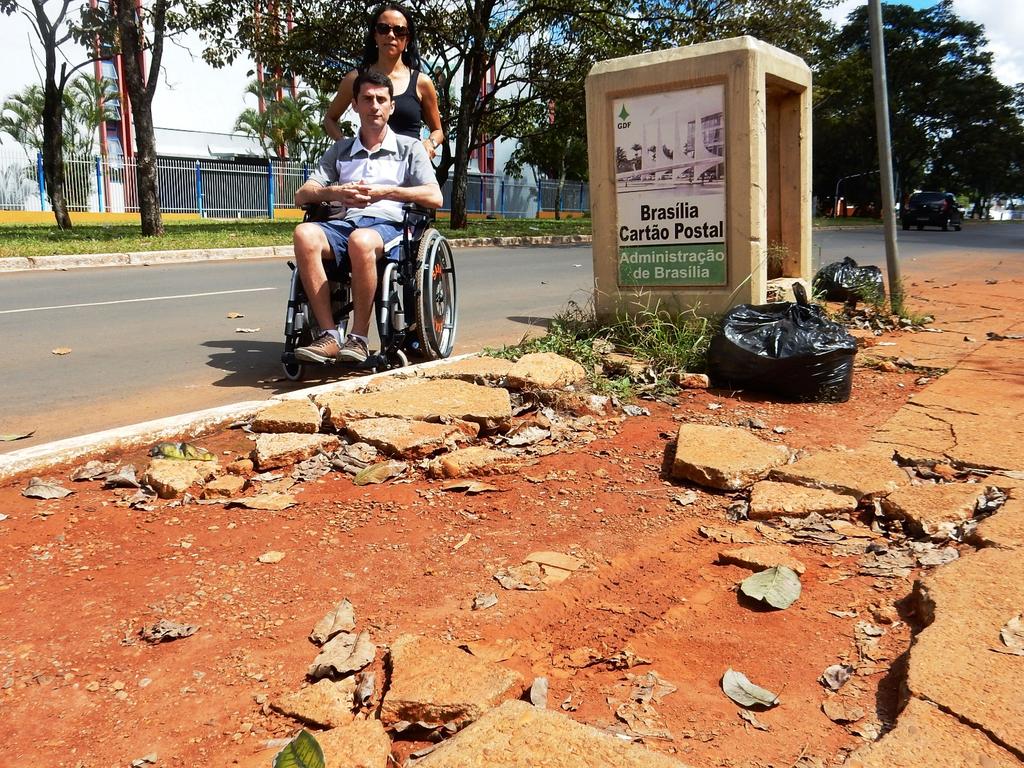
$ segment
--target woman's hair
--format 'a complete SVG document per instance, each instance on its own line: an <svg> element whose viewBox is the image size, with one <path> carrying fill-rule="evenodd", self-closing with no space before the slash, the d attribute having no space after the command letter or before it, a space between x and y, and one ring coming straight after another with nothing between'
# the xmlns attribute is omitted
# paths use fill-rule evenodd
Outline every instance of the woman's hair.
<svg viewBox="0 0 1024 768"><path fill-rule="evenodd" d="M375 8L368 17L367 24L367 29L360 69L364 69L377 62L379 53L375 38L374 28L380 16L387 11L397 11L405 17L409 32L405 49L402 54L402 62L411 69L422 69L420 56L418 50L416 22L411 12L399 3L395 2L385 2Z"/></svg>

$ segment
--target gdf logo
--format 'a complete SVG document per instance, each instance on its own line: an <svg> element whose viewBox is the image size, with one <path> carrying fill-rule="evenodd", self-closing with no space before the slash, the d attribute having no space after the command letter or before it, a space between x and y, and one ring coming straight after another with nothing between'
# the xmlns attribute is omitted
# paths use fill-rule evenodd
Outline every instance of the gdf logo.
<svg viewBox="0 0 1024 768"><path fill-rule="evenodd" d="M626 120L630 115L626 109L624 104L618 116L620 120L617 124L617 129L624 129L630 127L631 123Z"/></svg>

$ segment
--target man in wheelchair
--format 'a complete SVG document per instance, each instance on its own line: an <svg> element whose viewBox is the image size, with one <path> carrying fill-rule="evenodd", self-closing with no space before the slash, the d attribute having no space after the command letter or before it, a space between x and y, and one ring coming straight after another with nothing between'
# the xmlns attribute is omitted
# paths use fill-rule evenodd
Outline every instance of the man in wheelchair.
<svg viewBox="0 0 1024 768"><path fill-rule="evenodd" d="M369 70L358 75L353 87L353 108L361 121L357 136L337 141L321 159L318 168L295 194L295 204L299 207L327 204L333 209L330 219L320 222L306 221L297 227L292 238L299 275L321 335L307 346L295 348L295 359L315 363L345 362L362 364L368 357L368 337L377 283L377 263L384 255L397 260L402 242L403 203L413 203L431 209L442 205L442 195L422 142L394 133L387 124L394 107L393 88L389 77ZM333 259L350 269L353 310L350 331L345 339L332 313L329 287L323 260Z"/></svg>

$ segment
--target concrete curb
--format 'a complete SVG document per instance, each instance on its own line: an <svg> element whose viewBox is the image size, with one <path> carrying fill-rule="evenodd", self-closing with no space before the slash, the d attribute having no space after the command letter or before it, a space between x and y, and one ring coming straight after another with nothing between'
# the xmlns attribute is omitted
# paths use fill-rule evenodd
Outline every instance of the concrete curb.
<svg viewBox="0 0 1024 768"><path fill-rule="evenodd" d="M292 248L289 244L278 246L158 251L0 258L0 273L36 270L64 270L84 268L142 266L213 261L285 258L292 256ZM533 236L452 239L450 243L457 248L486 247L511 247L537 245L559 245L591 243L591 235L553 235L549 236Z"/></svg>
<svg viewBox="0 0 1024 768"><path fill-rule="evenodd" d="M0 482L25 472L39 471L89 455L138 447L181 435L195 437L233 422L249 418L270 402L307 398L327 392L356 390L379 378L415 374L422 370L476 356L477 352L382 372L275 395L265 400L254 400L177 415L61 440L0 455Z"/></svg>

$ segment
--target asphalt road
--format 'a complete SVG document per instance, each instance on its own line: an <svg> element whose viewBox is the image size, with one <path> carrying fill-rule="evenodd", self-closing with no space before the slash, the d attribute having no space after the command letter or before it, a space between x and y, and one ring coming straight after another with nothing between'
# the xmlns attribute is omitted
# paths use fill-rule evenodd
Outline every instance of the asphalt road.
<svg viewBox="0 0 1024 768"><path fill-rule="evenodd" d="M25 272L0 275L0 334L6 355L0 404L0 434L35 431L33 438L0 444L1 452L117 426L245 400L261 399L275 393L328 380L307 379L301 386L282 379L280 363L289 272L284 259L140 267L84 269L59 272ZM526 333L541 334L548 320L572 299L586 303L592 288L592 260L588 245L556 248L472 249L455 251L460 307L456 353L476 351L483 346L517 343ZM70 348L67 355L52 354L56 348ZM237 333L236 328L260 329L252 333ZM230 312L242 313L243 318L227 319Z"/></svg>
<svg viewBox="0 0 1024 768"><path fill-rule="evenodd" d="M261 398L299 386L282 380L279 359L289 270L282 259L239 262L0 274L0 335L6 351L0 407L0 433L36 430L32 439L0 444L0 453L84 433L238 401ZM456 353L518 341L525 333L536 333L571 300L586 303L592 287L592 255L588 246L456 250L461 305ZM971 254L1005 255L1005 263L1019 274L1024 264L1024 224L966 222L962 232L921 231L899 232L901 259L906 278L972 276ZM881 227L817 232L814 253L815 266L851 256L860 263L884 266L884 247ZM71 348L67 355L53 355L53 348ZM235 328L259 328L255 333L237 333ZM243 318L227 319L229 312L242 313Z"/></svg>

